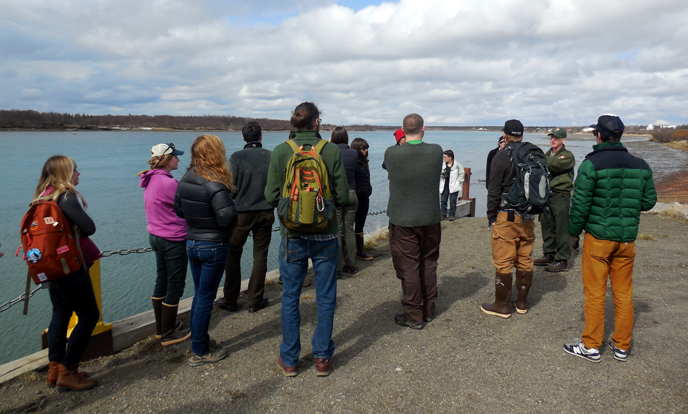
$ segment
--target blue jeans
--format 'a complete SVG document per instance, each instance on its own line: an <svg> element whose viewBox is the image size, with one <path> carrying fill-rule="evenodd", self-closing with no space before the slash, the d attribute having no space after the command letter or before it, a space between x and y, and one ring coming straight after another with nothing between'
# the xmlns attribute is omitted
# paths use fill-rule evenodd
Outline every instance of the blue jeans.
<svg viewBox="0 0 688 414"><path fill-rule="evenodd" d="M315 272L315 281L318 322L312 338L312 347L315 358L331 359L335 348L332 338L334 313L336 304L337 272L337 260L338 240L316 241L299 238L282 238L280 249L279 268L283 283L281 318L282 322L283 340L280 347L280 356L284 364L288 366L295 366L298 361L301 349L300 336L300 321L299 302L303 283L308 267L308 258L312 260ZM288 245L285 253L285 243L288 239Z"/></svg>
<svg viewBox="0 0 688 414"><path fill-rule="evenodd" d="M229 247L227 243L187 240L186 248L195 289L190 315L191 342L191 351L198 355L203 355L209 351L209 339L208 331L213 305L225 267Z"/></svg>
<svg viewBox="0 0 688 414"><path fill-rule="evenodd" d="M440 210L441 215L447 215L447 201L449 200L449 217L455 217L458 197L459 192L449 193L449 190L444 190L441 194L441 212Z"/></svg>

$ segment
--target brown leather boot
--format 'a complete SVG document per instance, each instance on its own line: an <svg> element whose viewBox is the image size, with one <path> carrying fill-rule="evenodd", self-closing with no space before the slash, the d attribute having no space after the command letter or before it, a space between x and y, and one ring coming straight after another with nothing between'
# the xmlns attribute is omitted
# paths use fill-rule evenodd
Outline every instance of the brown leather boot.
<svg viewBox="0 0 688 414"><path fill-rule="evenodd" d="M518 293L517 299L515 305L516 310L519 314L523 314L527 313L528 309L527 299L528 293L532 285L533 271L528 272L520 270L516 270L516 278L515 280Z"/></svg>
<svg viewBox="0 0 688 414"><path fill-rule="evenodd" d="M166 346L182 342L190 338L191 334L190 329L181 330L177 330L177 326L182 322L177 320L178 305L170 305L163 303L162 310L162 332L164 332L161 338L161 345Z"/></svg>
<svg viewBox="0 0 688 414"><path fill-rule="evenodd" d="M553 263L554 261L554 255L549 253L544 253L542 257L539 258L534 260L534 265L539 266L545 266Z"/></svg>
<svg viewBox="0 0 688 414"><path fill-rule="evenodd" d="M151 298L155 319L156 327L155 338L160 340L162 333L162 306L164 297L160 298L153 297Z"/></svg>
<svg viewBox="0 0 688 414"><path fill-rule="evenodd" d="M370 261L374 258L366 254L365 249L364 241L364 237L363 233L355 233L356 242L357 250L357 254L356 252L357 259L365 261Z"/></svg>
<svg viewBox="0 0 688 414"><path fill-rule="evenodd" d="M57 392L76 391L81 391L90 389L98 385L97 380L86 380L78 370L78 363L67 368L64 364L58 364Z"/></svg>
<svg viewBox="0 0 688 414"><path fill-rule="evenodd" d="M48 388L55 388L59 374L58 362L49 362L49 367L47 380L47 384ZM84 372L79 372L83 379L88 378L88 373Z"/></svg>
<svg viewBox="0 0 688 414"><path fill-rule="evenodd" d="M509 306L511 294L512 278L512 273L502 273L496 272L495 279L495 303L483 303L481 306L481 310L488 315L492 315L507 319L511 317Z"/></svg>

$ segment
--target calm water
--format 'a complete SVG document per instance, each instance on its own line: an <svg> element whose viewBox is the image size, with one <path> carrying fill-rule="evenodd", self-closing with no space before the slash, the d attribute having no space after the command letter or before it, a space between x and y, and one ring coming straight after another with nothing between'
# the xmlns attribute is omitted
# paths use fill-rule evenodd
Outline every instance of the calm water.
<svg viewBox="0 0 688 414"><path fill-rule="evenodd" d="M97 225L97 232L92 238L101 250L114 250L149 246L143 202L143 189L139 189L137 173L146 169L151 147L156 144L172 142L187 153L180 157L180 170L172 172L175 178L180 179L188 163L190 145L199 134L195 132L0 132L0 240L5 257L0 260L0 304L20 296L25 287L26 265L13 254L20 245L19 225L31 199L43 164L48 157L55 154L69 155L77 162L81 175L78 188L89 204L88 212ZM101 260L102 280L103 316L104 322L112 322L150 309L150 301L155 275L154 253L106 257ZM51 309L47 291L41 289L31 300L28 316L23 316L21 303L0 314L0 364L40 350L40 333L49 325ZM430 132L426 134L425 141L439 144L445 149L452 149L462 166L472 168L470 196L477 198L476 215L485 215L486 193L484 181L486 155L496 144L499 132ZM350 139L361 137L369 141L373 190L369 211L384 210L387 206L387 175L381 167L384 150L395 141L390 131L378 132L351 132ZM218 132L227 147L228 155L242 148L244 143L239 132ZM567 146L580 161L591 149L592 142L568 140ZM284 132L266 132L263 140L264 148L272 149L289 136ZM387 225L387 215L369 216L365 231L369 232ZM269 269L277 268L278 233L274 233L269 262ZM244 277L248 278L250 265L250 238L244 251ZM526 140L548 147L548 138L543 135L526 135ZM193 285L189 271L184 298L193 296ZM322 137L329 138L329 133L325 132Z"/></svg>

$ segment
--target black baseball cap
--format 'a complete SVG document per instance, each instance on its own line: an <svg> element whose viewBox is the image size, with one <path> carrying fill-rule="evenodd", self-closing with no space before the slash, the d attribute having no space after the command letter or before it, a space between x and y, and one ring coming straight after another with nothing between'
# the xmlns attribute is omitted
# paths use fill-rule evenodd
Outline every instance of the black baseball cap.
<svg viewBox="0 0 688 414"><path fill-rule="evenodd" d="M506 132L507 134L515 137L519 137L523 135L524 129L523 125L520 121L515 119L507 120L502 131Z"/></svg>
<svg viewBox="0 0 688 414"><path fill-rule="evenodd" d="M599 117L597 123L589 126L600 133L604 136L619 137L623 134L624 130L624 124L618 116L611 114L604 114ZM620 131L619 133L613 133L614 129Z"/></svg>

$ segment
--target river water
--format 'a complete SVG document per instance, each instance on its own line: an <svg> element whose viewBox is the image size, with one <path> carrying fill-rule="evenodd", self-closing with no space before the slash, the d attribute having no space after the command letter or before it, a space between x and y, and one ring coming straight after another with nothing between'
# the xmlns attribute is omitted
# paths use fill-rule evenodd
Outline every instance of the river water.
<svg viewBox="0 0 688 414"><path fill-rule="evenodd" d="M18 297L26 286L26 265L14 253L20 244L19 227L33 194L43 164L48 157L55 154L68 155L76 161L81 174L78 189L89 203L88 212L97 225L97 232L92 238L101 250L129 249L149 246L143 202L143 189L139 189L137 173L146 169L151 147L159 143L171 143L187 153L180 157L180 169L172 173L179 180L189 162L189 147L199 132L113 131L44 132L40 131L0 131L0 240L5 257L0 260L0 304ZM150 309L150 301L155 275L155 261L152 253L108 257L101 260L103 311L103 322L116 321ZM41 290L31 299L28 316L22 316L22 302L0 314L0 364L40 351L40 333L50 324L51 308L47 291ZM476 216L484 216L486 207L485 160L488 152L495 147L500 134L495 132L427 131L424 140L454 151L458 162L472 169L470 196L476 198ZM371 212L387 209L387 175L381 167L384 150L395 142L391 131L350 132L349 138L362 137L370 143L370 161L373 190L370 205ZM646 158L653 168L655 161L665 173L678 164L670 157L679 152L648 142L630 142L630 148ZM229 155L245 145L239 132L214 132L224 141ZM578 165L594 142L573 137L565 144L576 156ZM264 132L263 147L271 149L288 137L287 132ZM366 233L387 225L387 215L370 215L365 228ZM274 233L268 264L270 269L277 268L278 233ZM242 260L244 279L249 276L251 264L250 238ZM547 147L549 142L545 134L526 134L525 140ZM193 296L193 285L189 271L184 298ZM329 138L329 132L323 132L323 138Z"/></svg>

